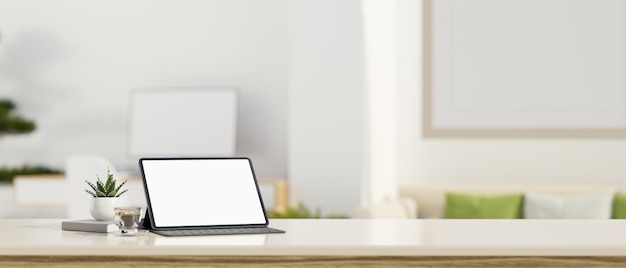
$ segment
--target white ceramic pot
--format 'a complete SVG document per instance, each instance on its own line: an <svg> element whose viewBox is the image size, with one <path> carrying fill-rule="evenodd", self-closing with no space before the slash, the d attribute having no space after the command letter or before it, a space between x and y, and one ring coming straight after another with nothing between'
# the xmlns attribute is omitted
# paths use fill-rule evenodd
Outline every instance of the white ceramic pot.
<svg viewBox="0 0 626 268"><path fill-rule="evenodd" d="M90 208L90 212L93 217L97 220L108 221L112 221L114 217L114 208L117 207L123 206L123 199L119 197L94 197L91 204Z"/></svg>

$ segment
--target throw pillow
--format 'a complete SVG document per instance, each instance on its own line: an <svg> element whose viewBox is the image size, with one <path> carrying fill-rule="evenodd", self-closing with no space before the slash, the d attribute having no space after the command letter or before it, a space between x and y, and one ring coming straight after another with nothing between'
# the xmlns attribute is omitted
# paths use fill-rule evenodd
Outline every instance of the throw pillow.
<svg viewBox="0 0 626 268"><path fill-rule="evenodd" d="M448 192L446 195L445 218L450 219L517 219L522 218L522 213L523 195L519 194L495 196L485 196Z"/></svg>
<svg viewBox="0 0 626 268"><path fill-rule="evenodd" d="M626 194L617 194L614 196L613 205L613 218L616 219L626 219Z"/></svg>
<svg viewBox="0 0 626 268"><path fill-rule="evenodd" d="M564 196L550 195L538 193L526 193L524 200L524 218L531 219L610 219L613 199L613 194L603 194L580 196Z"/></svg>

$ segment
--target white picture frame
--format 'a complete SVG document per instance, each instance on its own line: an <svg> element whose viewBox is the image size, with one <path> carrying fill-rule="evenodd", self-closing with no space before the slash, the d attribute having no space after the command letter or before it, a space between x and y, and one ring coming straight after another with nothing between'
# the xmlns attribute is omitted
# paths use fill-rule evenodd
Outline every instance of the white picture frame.
<svg viewBox="0 0 626 268"><path fill-rule="evenodd" d="M625 2L618 0L573 0L565 2L554 0L424 0L424 60L423 133L425 137L549 137L626 138L626 108L624 34Z"/></svg>

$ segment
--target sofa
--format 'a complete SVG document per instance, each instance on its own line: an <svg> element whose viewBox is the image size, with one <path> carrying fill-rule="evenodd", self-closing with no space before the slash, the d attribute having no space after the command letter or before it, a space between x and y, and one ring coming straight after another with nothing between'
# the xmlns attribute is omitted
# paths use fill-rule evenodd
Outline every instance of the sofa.
<svg viewBox="0 0 626 268"><path fill-rule="evenodd" d="M456 183L415 183L400 186L398 190L398 200L381 204L375 204L359 208L352 215L356 218L412 218L431 219L454 218L521 218L544 219L593 219L626 218L626 192L622 193L621 189L617 186L570 184L572 185L538 184Z"/></svg>

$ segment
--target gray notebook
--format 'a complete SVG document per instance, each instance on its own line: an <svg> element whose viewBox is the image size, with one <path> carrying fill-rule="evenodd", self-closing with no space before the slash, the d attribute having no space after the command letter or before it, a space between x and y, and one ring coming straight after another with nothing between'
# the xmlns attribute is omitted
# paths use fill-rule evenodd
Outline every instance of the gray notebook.
<svg viewBox="0 0 626 268"><path fill-rule="evenodd" d="M247 234L272 233L284 233L285 231L268 227L269 223L266 214L251 160L247 158L239 157L235 158L143 158L138 161L142 174L148 207L144 226L156 234L168 236Z"/></svg>

